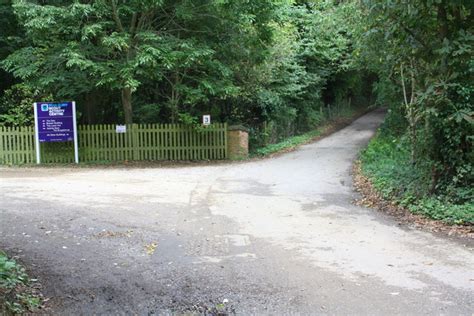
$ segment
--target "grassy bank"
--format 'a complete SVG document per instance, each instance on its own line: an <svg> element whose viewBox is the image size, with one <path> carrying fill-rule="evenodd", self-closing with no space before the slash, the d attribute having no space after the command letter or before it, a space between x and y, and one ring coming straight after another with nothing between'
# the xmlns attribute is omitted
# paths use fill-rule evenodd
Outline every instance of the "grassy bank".
<svg viewBox="0 0 474 316"><path fill-rule="evenodd" d="M424 165L423 162L414 165L410 163L410 155L408 143L403 137L384 136L380 133L369 143L368 148L361 153L361 165L363 174L369 178L373 186L384 199L389 199L416 214L422 214L430 218L443 221L450 224L463 224L470 225L474 224L474 192L473 188L457 188L459 194L463 194L465 198L461 203L455 201L448 191L431 194L432 186L431 172L428 164Z"/></svg>
<svg viewBox="0 0 474 316"><path fill-rule="evenodd" d="M35 280L30 279L26 273L24 268L14 260L10 258L2 251L0 251L0 315L6 315L23 314L35 311L40 307L41 301L41 297L32 286L32 284Z"/></svg>

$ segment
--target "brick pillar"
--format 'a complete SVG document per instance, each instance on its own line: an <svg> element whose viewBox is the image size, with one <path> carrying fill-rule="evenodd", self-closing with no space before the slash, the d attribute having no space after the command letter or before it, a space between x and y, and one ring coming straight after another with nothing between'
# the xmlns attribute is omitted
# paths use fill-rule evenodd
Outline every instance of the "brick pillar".
<svg viewBox="0 0 474 316"><path fill-rule="evenodd" d="M229 159L234 160L240 160L248 158L248 131L245 127L238 125L240 126L229 126L227 135L228 139L227 143L228 147L228 155Z"/></svg>

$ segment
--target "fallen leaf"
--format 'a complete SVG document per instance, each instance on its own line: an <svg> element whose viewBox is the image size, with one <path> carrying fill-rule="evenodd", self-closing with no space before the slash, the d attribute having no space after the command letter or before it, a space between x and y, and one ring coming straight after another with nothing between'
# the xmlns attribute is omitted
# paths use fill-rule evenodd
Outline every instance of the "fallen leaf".
<svg viewBox="0 0 474 316"><path fill-rule="evenodd" d="M152 255L155 251L157 247L157 243L153 242L147 245L145 245L145 249L147 254L150 255Z"/></svg>

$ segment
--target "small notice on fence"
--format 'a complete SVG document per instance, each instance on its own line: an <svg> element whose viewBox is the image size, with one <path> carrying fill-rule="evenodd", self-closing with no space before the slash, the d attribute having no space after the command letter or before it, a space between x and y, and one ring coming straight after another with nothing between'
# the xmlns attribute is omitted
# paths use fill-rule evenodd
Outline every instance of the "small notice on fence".
<svg viewBox="0 0 474 316"><path fill-rule="evenodd" d="M126 125L116 125L116 133L126 133Z"/></svg>
<svg viewBox="0 0 474 316"><path fill-rule="evenodd" d="M203 125L210 125L211 123L211 116L209 115L203 115Z"/></svg>

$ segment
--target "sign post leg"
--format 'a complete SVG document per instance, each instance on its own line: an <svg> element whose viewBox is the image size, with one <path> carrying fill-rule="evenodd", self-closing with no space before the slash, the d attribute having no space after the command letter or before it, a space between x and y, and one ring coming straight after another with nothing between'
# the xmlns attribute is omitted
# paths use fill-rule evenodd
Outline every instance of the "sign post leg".
<svg viewBox="0 0 474 316"><path fill-rule="evenodd" d="M40 152L39 132L38 121L37 104L36 102L33 104L34 108L34 112L35 130L35 142L36 156L36 160L37 164L40 164L41 161Z"/></svg>
<svg viewBox="0 0 474 316"><path fill-rule="evenodd" d="M72 105L73 109L72 114L73 112L73 123L74 141L74 153L75 163L78 164L79 162L78 140L77 126L76 119L76 104L73 100Z"/></svg>

